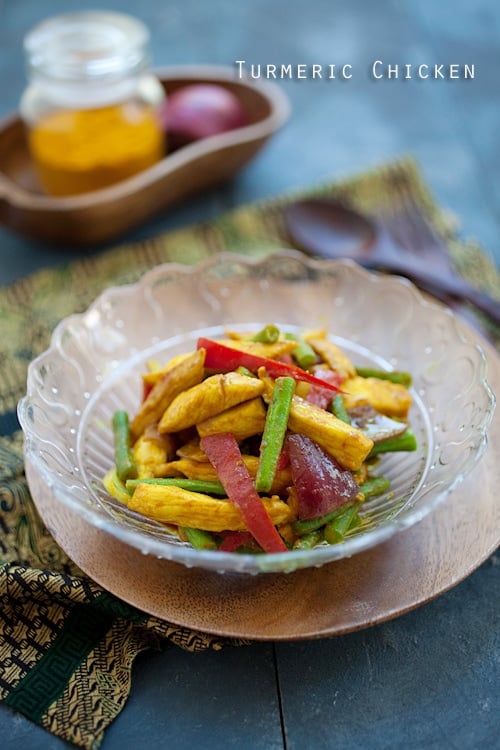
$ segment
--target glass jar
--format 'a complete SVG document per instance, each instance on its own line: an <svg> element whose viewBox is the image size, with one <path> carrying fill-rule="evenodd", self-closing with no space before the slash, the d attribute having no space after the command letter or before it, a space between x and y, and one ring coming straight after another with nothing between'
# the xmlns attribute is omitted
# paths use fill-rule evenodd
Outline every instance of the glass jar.
<svg viewBox="0 0 500 750"><path fill-rule="evenodd" d="M124 179L152 165L165 155L164 132L156 113L165 96L161 83L149 70L149 31L140 21L121 13L91 11L66 14L44 21L27 35L24 42L29 83L21 99L20 112L27 127L29 147L41 187L49 194L57 196L74 195L102 188Z"/></svg>

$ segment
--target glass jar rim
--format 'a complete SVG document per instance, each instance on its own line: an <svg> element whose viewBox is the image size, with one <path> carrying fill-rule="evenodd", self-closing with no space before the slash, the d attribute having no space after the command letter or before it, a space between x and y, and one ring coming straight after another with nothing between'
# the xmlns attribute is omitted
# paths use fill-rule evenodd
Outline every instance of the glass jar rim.
<svg viewBox="0 0 500 750"><path fill-rule="evenodd" d="M47 19L31 30L24 39L24 46L29 76L43 76L50 79L71 82L78 82L118 78L137 73L147 68L149 64L149 31L141 21L127 14L104 11L83 11L64 14Z"/></svg>

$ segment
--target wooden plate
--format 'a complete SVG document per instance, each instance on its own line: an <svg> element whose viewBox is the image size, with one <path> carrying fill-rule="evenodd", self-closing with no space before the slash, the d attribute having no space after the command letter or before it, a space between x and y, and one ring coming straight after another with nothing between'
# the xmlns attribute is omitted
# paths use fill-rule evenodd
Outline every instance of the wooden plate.
<svg viewBox="0 0 500 750"><path fill-rule="evenodd" d="M499 545L500 508L497 489L500 483L500 419L492 422L487 451L481 461L449 498L421 522L369 551L316 569L304 569L291 574L262 574L258 576L222 575L198 569L188 569L180 565L145 555L76 518L71 523L61 514L71 512L52 500L49 490L27 463L27 475L37 499L37 506L48 527L67 554L92 578L115 595L149 613L174 623L214 634L259 640L288 640L337 635L361 629L398 616L427 602L460 582L481 564ZM495 393L500 392L500 356L464 324L465 335L483 345L489 364L488 379Z"/></svg>
<svg viewBox="0 0 500 750"><path fill-rule="evenodd" d="M184 85L192 83L216 83L233 92L241 102L250 121L247 126L196 142L174 152L143 172L108 188L77 196L57 198L44 195L38 186L28 150L24 127L19 117L14 115L0 122L0 222L16 231L48 242L90 245L114 238L156 214L166 210L195 194L222 182L233 176L253 157L269 138L285 121L289 112L288 100L278 87L269 83L257 85L237 78L233 68L210 66L179 66L157 72L167 94Z"/></svg>

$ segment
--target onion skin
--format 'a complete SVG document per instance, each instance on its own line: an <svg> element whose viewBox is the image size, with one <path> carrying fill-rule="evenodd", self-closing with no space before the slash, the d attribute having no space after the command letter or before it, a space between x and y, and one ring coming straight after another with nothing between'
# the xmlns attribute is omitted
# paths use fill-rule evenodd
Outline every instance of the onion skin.
<svg viewBox="0 0 500 750"><path fill-rule="evenodd" d="M236 95L224 87L217 84L191 84L178 89L169 95L160 112L160 119L167 133L169 148L172 150L202 139L238 128L247 124L248 119L244 109Z"/></svg>

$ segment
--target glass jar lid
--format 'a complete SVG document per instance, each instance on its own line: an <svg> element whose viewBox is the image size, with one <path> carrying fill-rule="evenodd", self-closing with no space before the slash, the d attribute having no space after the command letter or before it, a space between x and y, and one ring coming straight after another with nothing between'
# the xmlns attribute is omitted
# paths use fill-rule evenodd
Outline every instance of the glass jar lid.
<svg viewBox="0 0 500 750"><path fill-rule="evenodd" d="M47 20L35 27L26 37L24 43L29 78L38 77L69 83L73 82L110 81L139 73L149 66L149 33L147 28L142 22L126 14L103 11L88 11L61 15Z"/></svg>

